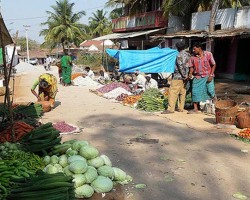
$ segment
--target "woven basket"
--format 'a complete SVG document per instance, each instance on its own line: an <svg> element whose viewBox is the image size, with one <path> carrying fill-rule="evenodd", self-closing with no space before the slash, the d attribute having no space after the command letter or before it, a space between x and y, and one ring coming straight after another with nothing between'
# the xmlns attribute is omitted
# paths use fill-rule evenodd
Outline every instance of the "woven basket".
<svg viewBox="0 0 250 200"><path fill-rule="evenodd" d="M250 128L250 109L247 109L247 110L239 112L237 115L237 124L238 128L242 128L240 129L246 128Z"/></svg>
<svg viewBox="0 0 250 200"><path fill-rule="evenodd" d="M51 103L48 101L38 101L40 102L36 102L42 105L43 111L43 112L47 112L51 111Z"/></svg>
<svg viewBox="0 0 250 200"><path fill-rule="evenodd" d="M236 102L232 100L218 100L215 104L216 122L216 123L229 124L235 124L236 115L238 110L238 107Z"/></svg>

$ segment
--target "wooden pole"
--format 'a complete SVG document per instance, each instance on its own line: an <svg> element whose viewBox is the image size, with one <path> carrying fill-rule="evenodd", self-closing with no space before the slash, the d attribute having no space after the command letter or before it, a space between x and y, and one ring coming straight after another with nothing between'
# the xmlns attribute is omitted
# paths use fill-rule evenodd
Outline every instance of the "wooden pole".
<svg viewBox="0 0 250 200"><path fill-rule="evenodd" d="M18 32L17 30L16 35L14 42L14 46L11 60L9 72L8 82L10 81L11 71L12 73L12 68L14 60L16 48L16 43L18 36ZM15 79L13 74L13 80L12 89L12 93L11 106L13 103L14 89L14 85Z"/></svg>
<svg viewBox="0 0 250 200"><path fill-rule="evenodd" d="M12 106L10 100L10 96L9 83L7 67L5 51L5 46L3 36L3 32L1 24L0 27L0 39L2 51L3 64L4 70L5 86L5 92L4 109L6 106L6 102L7 100L7 104L9 115L11 126L12 138L14 141L14 137L13 122L13 117ZM3 119L4 121L4 117L3 115Z"/></svg>

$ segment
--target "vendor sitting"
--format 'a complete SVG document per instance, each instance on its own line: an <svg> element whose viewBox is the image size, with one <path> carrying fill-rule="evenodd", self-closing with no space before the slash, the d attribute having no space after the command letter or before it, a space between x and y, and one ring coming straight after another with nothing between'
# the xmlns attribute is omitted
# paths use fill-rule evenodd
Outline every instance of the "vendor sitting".
<svg viewBox="0 0 250 200"><path fill-rule="evenodd" d="M100 75L97 79L98 82L102 84L106 84L109 80L110 82L110 78L108 74L102 70L100 70L99 73Z"/></svg>
<svg viewBox="0 0 250 200"><path fill-rule="evenodd" d="M150 88L154 88L158 89L158 84L156 80L152 78L151 79L151 74L147 74L145 77L146 79L145 86L145 90L146 90Z"/></svg>
<svg viewBox="0 0 250 200"><path fill-rule="evenodd" d="M35 95L39 102L40 101L49 101L52 108L53 106L54 108L55 101L55 97L58 91L57 86L57 80L55 76L51 74L47 73L43 73L45 74L40 75L38 79L36 80L35 81L31 89L31 92ZM38 92L38 94L35 90L38 85L39 85Z"/></svg>
<svg viewBox="0 0 250 200"><path fill-rule="evenodd" d="M84 77L88 76L89 77L93 80L95 76L94 73L90 68L91 67L85 67L86 75L84 75Z"/></svg>
<svg viewBox="0 0 250 200"><path fill-rule="evenodd" d="M138 94L144 91L145 90L145 86L146 78L141 74L140 73L137 69L135 72L136 80L132 82L132 86L131 84L130 87L134 93Z"/></svg>

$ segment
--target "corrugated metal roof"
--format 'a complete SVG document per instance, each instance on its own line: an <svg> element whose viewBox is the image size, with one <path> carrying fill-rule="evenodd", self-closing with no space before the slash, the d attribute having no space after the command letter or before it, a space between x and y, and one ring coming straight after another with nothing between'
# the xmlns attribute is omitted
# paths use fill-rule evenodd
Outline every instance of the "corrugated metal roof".
<svg viewBox="0 0 250 200"><path fill-rule="evenodd" d="M3 45L6 46L13 43L12 37L10 36L9 32L6 27L1 14L0 12L0 18L1 28L3 41ZM0 40L0 44L2 47L2 45Z"/></svg>
<svg viewBox="0 0 250 200"><path fill-rule="evenodd" d="M196 30L186 31L182 31L174 33L163 35L153 36L149 37L153 39L172 38L193 38L198 37L203 38L207 38L212 37L210 38L227 37L232 37L237 36L246 37L250 35L250 29L248 28L243 29L243 28L241 29L231 29L217 30L213 32L210 33L206 31Z"/></svg>
<svg viewBox="0 0 250 200"><path fill-rule="evenodd" d="M219 30L209 33L209 37L215 37L213 38L220 37L230 37L237 36L250 35L250 29L246 29L247 28L243 29L233 29L223 30Z"/></svg>
<svg viewBox="0 0 250 200"><path fill-rule="evenodd" d="M206 31L196 30L190 30L192 31L184 30L186 31L181 31L174 33L163 35L153 36L149 37L153 39L168 38L184 38L199 37L203 38L207 36L207 32Z"/></svg>
<svg viewBox="0 0 250 200"><path fill-rule="evenodd" d="M116 39L124 39L131 38L143 35L145 35L157 32L158 31L166 29L167 28L159 28L161 29L156 29L144 31L131 32L121 33L115 33L99 37L92 39L95 40L106 40L111 39L109 40Z"/></svg>

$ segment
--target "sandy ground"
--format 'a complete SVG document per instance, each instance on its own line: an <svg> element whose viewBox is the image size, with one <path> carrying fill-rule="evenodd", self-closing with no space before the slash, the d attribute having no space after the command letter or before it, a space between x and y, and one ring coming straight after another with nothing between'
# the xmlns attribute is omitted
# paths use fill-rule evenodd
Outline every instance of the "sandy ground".
<svg viewBox="0 0 250 200"><path fill-rule="evenodd" d="M63 135L63 140L73 139L74 138L87 140L103 154L108 155L112 161L113 165L121 168L133 177L133 182L123 187L124 192L124 196L117 197L109 199L144 200L230 200L236 199L231 195L237 192L241 192L250 197L250 154L242 152L241 150L250 150L250 145L234 139L227 134L239 130L223 129L217 129L215 125L215 117L203 114L191 115L184 113L175 113L171 115L162 115L158 113L153 114L139 111L132 108L115 103L89 92L90 88L73 86L67 87L63 87L59 84L59 92L57 96L57 107L50 112L46 113L42 118L43 122L49 122L63 121L79 126L81 130L80 134L68 135ZM41 67L37 66L38 70L27 73L16 77L15 97L14 101L18 102L35 101L35 97L30 93L30 88L35 78L45 70ZM141 137L151 139L159 139L159 143L153 144L149 144L130 142L130 138ZM147 185L146 189L135 189L133 185L143 183ZM53 68L52 73L56 74L56 68Z"/></svg>

